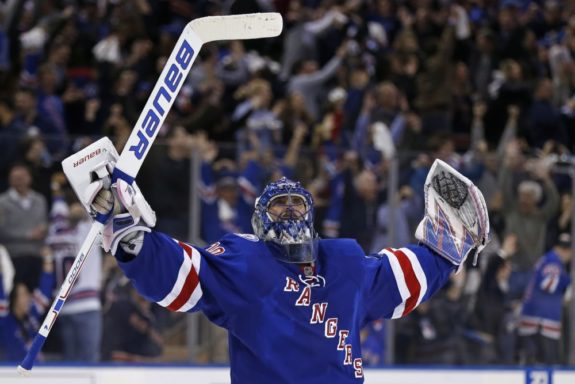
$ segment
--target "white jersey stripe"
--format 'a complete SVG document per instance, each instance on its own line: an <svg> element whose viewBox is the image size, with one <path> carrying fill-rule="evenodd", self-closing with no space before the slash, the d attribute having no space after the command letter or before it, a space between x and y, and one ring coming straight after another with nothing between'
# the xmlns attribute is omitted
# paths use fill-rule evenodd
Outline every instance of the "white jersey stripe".
<svg viewBox="0 0 575 384"><path fill-rule="evenodd" d="M186 247L187 248L182 247L183 259L181 267L180 267L176 281L172 289L158 304L162 306L167 307L175 301L178 297L183 289L190 273L192 273L193 268L198 276L199 275L201 260L201 255L194 247L188 246ZM199 282L190 296L190 298L176 311L185 312L191 309L195 305L197 304L203 293ZM191 256L186 252L186 248L191 250Z"/></svg>
<svg viewBox="0 0 575 384"><path fill-rule="evenodd" d="M178 311L181 312L186 312L190 310L195 306L202 296L203 292L201 288L201 283L198 282L197 286L188 300ZM199 277L201 255L196 249L192 247L192 253L191 257L193 266Z"/></svg>
<svg viewBox="0 0 575 384"><path fill-rule="evenodd" d="M382 252L387 256L395 278L396 284L398 288L402 301L394 310L392 317L393 319L402 317L405 307L405 303L410 296L410 292L407 286L403 272L403 271L396 257L393 253L388 251L384 249Z"/></svg>
<svg viewBox="0 0 575 384"><path fill-rule="evenodd" d="M199 276L200 271L200 267L201 255L194 247L191 247L192 251L191 260L194 268Z"/></svg>
<svg viewBox="0 0 575 384"><path fill-rule="evenodd" d="M412 267L415 274L420 285L420 289L419 296L417 300L416 307L420 304L427 290L427 281L426 276L417 257L410 249L406 248L402 248L400 249L409 259Z"/></svg>
<svg viewBox="0 0 575 384"><path fill-rule="evenodd" d="M183 261L179 270L177 278L175 283L171 290L162 300L157 303L160 305L166 307L170 304L177 298L183 287L188 275L193 267L193 263L191 259L187 255L183 248L182 251Z"/></svg>

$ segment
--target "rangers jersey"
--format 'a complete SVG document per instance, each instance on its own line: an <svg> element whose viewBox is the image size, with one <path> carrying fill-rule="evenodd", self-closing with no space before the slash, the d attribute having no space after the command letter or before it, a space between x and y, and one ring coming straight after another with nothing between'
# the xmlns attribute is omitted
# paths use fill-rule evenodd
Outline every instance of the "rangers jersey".
<svg viewBox="0 0 575 384"><path fill-rule="evenodd" d="M9 293L5 292L2 283L3 276L0 272L0 361L20 361L25 357L34 336L39 328L42 314L46 311L50 303L51 292L54 285L54 277L52 273L43 272L40 277L39 286L33 292L28 313L25 319L19 321L9 310Z"/></svg>
<svg viewBox="0 0 575 384"><path fill-rule="evenodd" d="M135 258L119 250L116 256L122 269L143 296L171 310L185 312L202 311L212 322L229 330L229 346L232 383L363 383L363 365L360 346L360 330L366 323L379 318L398 318L407 314L441 287L454 269L453 265L424 246L410 246L398 249L387 249L367 257L356 241L348 239L319 240L317 261L312 265L289 264L276 259L271 248L252 234L227 234L219 241L204 249L191 246L157 232L146 233L142 250Z"/></svg>
<svg viewBox="0 0 575 384"><path fill-rule="evenodd" d="M68 223L69 207L63 199L55 199L51 211L51 222L46 242L51 248L54 257L57 286L61 286L68 273L83 242L91 227L91 221L82 221L72 226ZM92 247L81 272L72 289L65 305L61 311L61 316L100 310L101 308L100 295L102 275L102 252L100 247Z"/></svg>
<svg viewBox="0 0 575 384"><path fill-rule="evenodd" d="M554 339L559 339L561 334L561 319L564 295L571 281L570 277L559 257L553 250L543 255L536 265L534 273L526 290L522 308L519 330L519 334L525 336L540 333L544 336Z"/></svg>

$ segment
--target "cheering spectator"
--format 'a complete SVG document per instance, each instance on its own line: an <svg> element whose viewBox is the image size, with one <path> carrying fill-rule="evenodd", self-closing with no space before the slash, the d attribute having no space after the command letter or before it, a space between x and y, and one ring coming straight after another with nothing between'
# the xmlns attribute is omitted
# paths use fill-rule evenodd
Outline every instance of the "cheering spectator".
<svg viewBox="0 0 575 384"><path fill-rule="evenodd" d="M346 41L337 49L336 53L329 62L319 69L316 61L312 60L303 60L295 64L292 71L293 75L288 82L288 92L296 92L302 95L305 100L305 104L314 120L319 120L320 116L320 96L324 96L325 88L324 90L325 83L333 77L341 64L348 51L348 45Z"/></svg>
<svg viewBox="0 0 575 384"><path fill-rule="evenodd" d="M513 297L521 297L531 276L533 267L544 250L546 232L550 219L556 214L559 202L559 194L550 176L550 165L541 159L525 163L519 150L518 141L509 143L503 167L500 172L500 184L503 195L503 214L505 221L505 234L515 234L518 239L518 247L516 255L512 256L513 272L511 279L511 291ZM524 178L526 173L529 178Z"/></svg>

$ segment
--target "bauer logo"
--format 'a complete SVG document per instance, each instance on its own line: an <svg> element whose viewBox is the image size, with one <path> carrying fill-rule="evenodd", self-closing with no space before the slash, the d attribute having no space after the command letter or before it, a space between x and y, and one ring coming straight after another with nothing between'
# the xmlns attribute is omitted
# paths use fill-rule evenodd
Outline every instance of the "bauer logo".
<svg viewBox="0 0 575 384"><path fill-rule="evenodd" d="M154 90L154 93L150 97L142 114L144 116L138 128L137 135L138 140L136 144L130 146L129 151L133 152L138 161L142 159L149 145L150 141L156 133L169 110L184 78L184 74L191 64L194 54L194 50L186 40L182 40L181 46L179 48L175 57L175 62L170 65L167 71L162 71L163 79L159 82L160 87Z"/></svg>
<svg viewBox="0 0 575 384"><path fill-rule="evenodd" d="M75 162L73 163L73 167L76 167L84 163L90 159L98 155L102 152L102 149L99 148L82 157Z"/></svg>

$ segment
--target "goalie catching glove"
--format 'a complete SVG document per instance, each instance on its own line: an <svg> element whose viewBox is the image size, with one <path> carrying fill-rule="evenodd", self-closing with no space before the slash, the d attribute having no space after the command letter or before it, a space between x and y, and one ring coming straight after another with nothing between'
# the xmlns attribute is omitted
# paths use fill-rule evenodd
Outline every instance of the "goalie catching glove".
<svg viewBox="0 0 575 384"><path fill-rule="evenodd" d="M156 222L156 215L143 196L135 182L130 184L120 178L111 186L104 178L91 183L87 191L86 204L90 206L91 214L110 214L111 218L107 221L102 232L102 246L105 251L115 255L119 244L126 253L137 255L142 247L145 232L150 232L150 228L154 227Z"/></svg>
<svg viewBox="0 0 575 384"><path fill-rule="evenodd" d="M490 230L487 207L480 191L472 182L457 171L441 160L435 160L428 175L424 186L425 198L425 216L418 226L415 235L417 239L460 268L471 253L474 257L475 264L479 253L487 244Z"/></svg>

